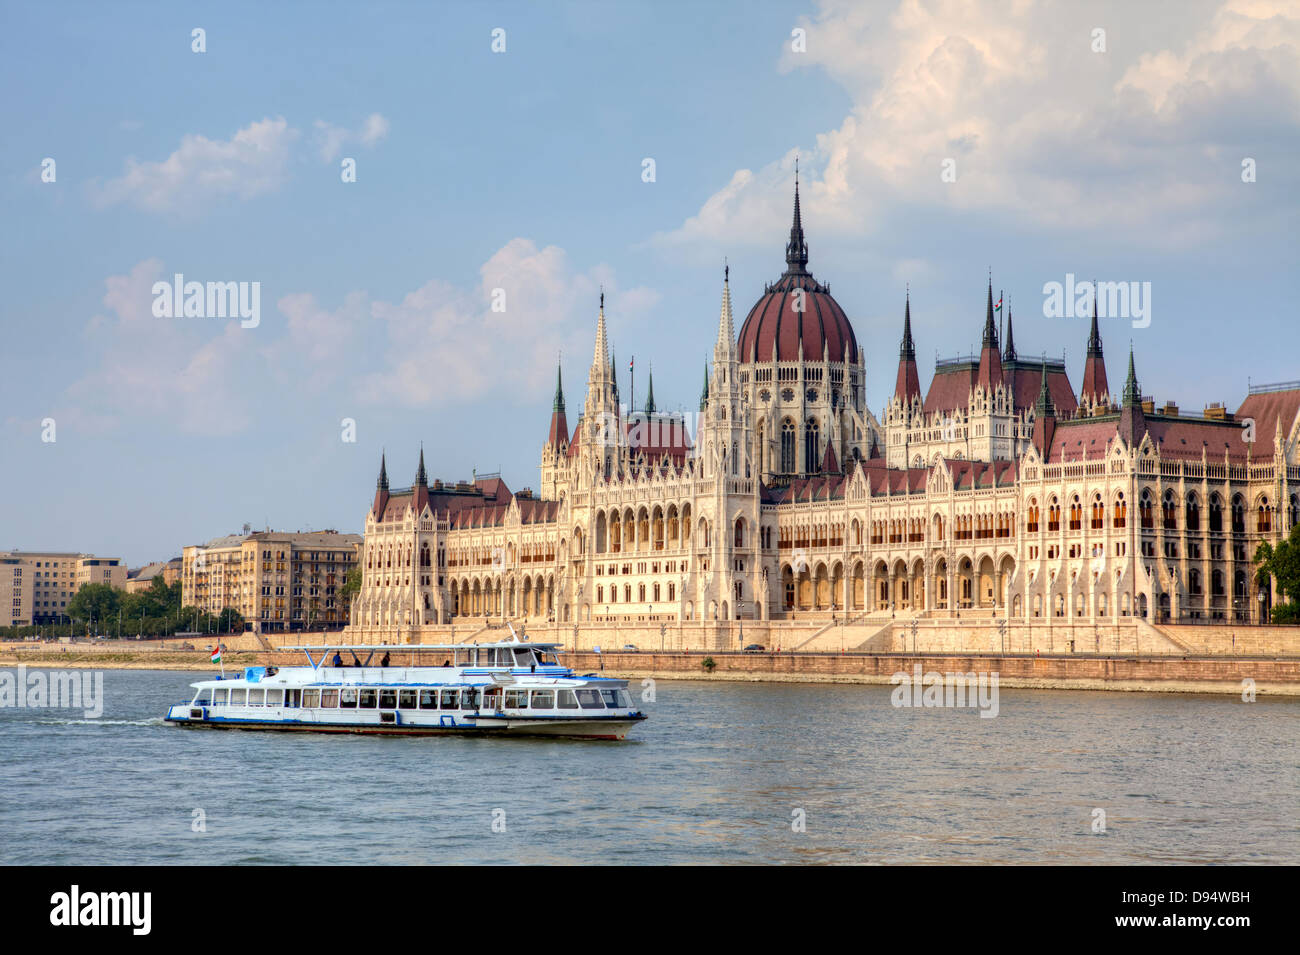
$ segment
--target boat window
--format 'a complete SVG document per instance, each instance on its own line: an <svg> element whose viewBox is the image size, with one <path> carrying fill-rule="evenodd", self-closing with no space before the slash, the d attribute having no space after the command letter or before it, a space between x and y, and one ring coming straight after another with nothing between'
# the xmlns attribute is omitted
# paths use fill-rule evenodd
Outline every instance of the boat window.
<svg viewBox="0 0 1300 955"><path fill-rule="evenodd" d="M616 708L618 705L615 690L602 688L600 692L606 707L609 708Z"/></svg>
<svg viewBox="0 0 1300 955"><path fill-rule="evenodd" d="M618 708L631 708L632 704L629 695L626 690L620 689L615 691Z"/></svg>
<svg viewBox="0 0 1300 955"><path fill-rule="evenodd" d="M379 692L379 707L383 709L391 709L396 708L397 693L395 689L381 689Z"/></svg>
<svg viewBox="0 0 1300 955"><path fill-rule="evenodd" d="M578 705L577 701L572 690L563 689L558 691L557 709L577 709Z"/></svg>
<svg viewBox="0 0 1300 955"><path fill-rule="evenodd" d="M502 691L499 687L487 690L483 692L483 705L485 709L493 710L499 709L501 705Z"/></svg>
<svg viewBox="0 0 1300 955"><path fill-rule="evenodd" d="M266 702L268 706L282 706L284 689L268 689L266 692Z"/></svg>
<svg viewBox="0 0 1300 955"><path fill-rule="evenodd" d="M593 689L578 689L576 693L579 705L584 709L604 709L599 690Z"/></svg>
<svg viewBox="0 0 1300 955"><path fill-rule="evenodd" d="M219 705L227 703L228 691L226 688L219 688L214 690L214 703Z"/></svg>
<svg viewBox="0 0 1300 955"><path fill-rule="evenodd" d="M320 704L321 691L318 689L307 689L303 691L303 706L306 708L317 708Z"/></svg>
<svg viewBox="0 0 1300 955"><path fill-rule="evenodd" d="M533 709L550 709L554 708L554 695L553 691L547 690L532 691L532 700L531 704Z"/></svg>
<svg viewBox="0 0 1300 955"><path fill-rule="evenodd" d="M533 665L535 661L531 650L523 649L516 649L514 653L516 660L515 665L521 667L529 667Z"/></svg>
<svg viewBox="0 0 1300 955"><path fill-rule="evenodd" d="M438 691L431 689L421 689L419 692L419 708L424 709L437 709L438 703Z"/></svg>
<svg viewBox="0 0 1300 955"><path fill-rule="evenodd" d="M459 695L458 691L452 690L443 690L441 693L441 709L448 710L453 710L458 709L458 699Z"/></svg>
<svg viewBox="0 0 1300 955"><path fill-rule="evenodd" d="M357 708L358 691L354 688L342 688L340 691L340 700L339 704L340 708Z"/></svg>
<svg viewBox="0 0 1300 955"><path fill-rule="evenodd" d="M245 704L247 696L247 691L243 688L232 688L230 701L232 705L241 705Z"/></svg>
<svg viewBox="0 0 1300 955"><path fill-rule="evenodd" d="M375 688L362 688L359 692L359 708L372 709L376 707L377 691Z"/></svg>
<svg viewBox="0 0 1300 955"><path fill-rule="evenodd" d="M505 708L522 709L528 708L528 691L524 690L507 690L505 696Z"/></svg>
<svg viewBox="0 0 1300 955"><path fill-rule="evenodd" d="M399 707L405 709L413 709L417 707L416 698L416 690L412 688L405 688L400 690L399 699Z"/></svg>
<svg viewBox="0 0 1300 955"><path fill-rule="evenodd" d="M471 688L462 691L462 708L467 710L477 708L479 704L479 690Z"/></svg>
<svg viewBox="0 0 1300 955"><path fill-rule="evenodd" d="M553 654L541 652L538 653L538 661L539 665L546 665L551 666L556 665L556 659Z"/></svg>
<svg viewBox="0 0 1300 955"><path fill-rule="evenodd" d="M206 704L210 703L212 691L211 688L203 688L197 692L194 702L200 704Z"/></svg>
<svg viewBox="0 0 1300 955"><path fill-rule="evenodd" d="M321 708L337 708L339 705L339 689L324 689L321 691L320 704Z"/></svg>

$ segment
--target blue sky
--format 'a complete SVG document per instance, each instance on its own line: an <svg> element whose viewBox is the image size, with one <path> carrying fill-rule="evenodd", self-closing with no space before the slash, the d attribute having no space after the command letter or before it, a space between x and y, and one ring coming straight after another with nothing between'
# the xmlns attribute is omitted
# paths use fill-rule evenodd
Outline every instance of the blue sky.
<svg viewBox="0 0 1300 955"><path fill-rule="evenodd" d="M499 469L512 487L534 486L560 352L572 417L583 397L600 285L622 376L635 354L639 399L652 362L659 407L693 409L716 330L722 261L729 258L737 322L783 266L794 154L800 154L810 266L846 309L866 350L869 406L879 414L894 380L905 283L909 283L924 386L936 351L948 356L978 345L987 272L1010 299L1020 354L1066 355L1077 388L1087 323L1043 317L1043 283L1077 277L1152 283L1150 327L1110 318L1102 326L1113 391L1119 391L1131 339L1144 391L1188 409L1242 400L1248 383L1300 379L1296 221L1300 196L1300 23L1293 4L1194 2L1176 5L1124 5L931 3L305 4L5 4L0 63L3 86L0 403L0 548L87 550L143 563L243 525L360 530L383 447L395 485L409 482L423 440L432 473L450 480ZM151 285L178 272L193 280L261 282L261 323L254 329L223 319L153 317ZM507 289L506 313L490 312L491 289ZM192 28L206 30L206 53L191 52ZM357 182L340 182L343 159L356 160ZM341 419L356 420L356 442L341 441ZM492 53L492 29L505 29L506 52ZM1255 160L1256 182L1242 183L1242 159ZM656 181L642 182L643 158L655 159ZM41 181L44 158L56 160L55 182ZM941 181L944 160L955 161L956 182ZM805 51L793 51L791 30L805 30ZM54 419L56 441L42 441L44 419Z"/></svg>

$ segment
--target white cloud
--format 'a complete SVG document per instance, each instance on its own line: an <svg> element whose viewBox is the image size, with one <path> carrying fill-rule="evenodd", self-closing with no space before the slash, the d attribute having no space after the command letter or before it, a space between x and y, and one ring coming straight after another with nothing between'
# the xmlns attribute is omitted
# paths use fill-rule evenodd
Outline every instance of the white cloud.
<svg viewBox="0 0 1300 955"><path fill-rule="evenodd" d="M373 147L386 138L390 128L389 121L379 113L373 113L365 119L355 131L320 120L315 120L315 142L322 161L331 161L336 158L347 143L357 143L368 148Z"/></svg>
<svg viewBox="0 0 1300 955"><path fill-rule="evenodd" d="M265 118L240 129L228 140L212 140L197 134L187 134L176 151L160 162L140 162L132 158L127 160L124 174L101 185L92 184L92 195L100 206L129 202L154 212L171 212L201 208L204 204L231 198L246 199L272 191L280 186L286 177L292 144L298 134L283 118Z"/></svg>
<svg viewBox="0 0 1300 955"><path fill-rule="evenodd" d="M277 316L264 314L257 328L242 328L237 320L202 318L160 318L153 315L153 283L173 279L164 262L153 257L105 281L104 312L89 319L83 336L94 366L68 388L58 418L102 430L133 419L147 420L163 434L172 429L191 434L222 435L245 431L269 407L279 419L314 425L298 418L307 411L364 406L448 408L497 394L530 406L550 396L560 351L571 385L584 381L590 360L600 286L606 288L606 317L613 331L645 318L660 296L644 286L622 291L607 266L575 271L562 249L516 237L482 264L477 283L463 287L435 277L396 301L373 299L363 291L351 291L336 309L323 307L309 291L281 295L276 301ZM491 309L496 289L505 290L505 311Z"/></svg>
<svg viewBox="0 0 1300 955"><path fill-rule="evenodd" d="M818 66L850 94L852 107L841 123L801 149L803 204L819 235L860 234L887 226L890 212L926 206L1042 227L1124 230L1149 228L1167 238L1212 232L1236 218L1226 206L1239 182L1240 145L1248 142L1300 139L1300 13L1293 0L1235 0L1222 4L1190 0L1176 10L1115 3L1094 7L1047 3L952 0L903 0L886 19L871 5L836 0L820 4L818 15L799 24L808 30L808 53L783 52L781 71ZM756 170L740 169L677 229L653 237L656 244L759 242L787 227L793 148ZM1101 23L1107 31L1107 53L1092 52L1092 30ZM956 161L957 182L941 181L941 163L948 157Z"/></svg>
<svg viewBox="0 0 1300 955"><path fill-rule="evenodd" d="M248 363L251 330L242 329L237 321L154 317L152 283L170 279L159 259L148 259L137 264L128 274L108 277L103 302L110 314L94 316L87 325L85 340L97 358L96 367L68 388L68 397L74 404L63 412L71 420L92 421L104 427L128 418L173 423L182 433L229 434L242 430L253 416L244 377L251 370Z"/></svg>
<svg viewBox="0 0 1300 955"><path fill-rule="evenodd" d="M553 384L558 350L577 357L584 376L594 328L599 285L606 285L608 322L630 322L654 305L658 296L649 289L635 288L621 294L605 268L575 273L562 249L554 246L539 248L530 239L514 238L494 254L480 269L480 282L475 289L462 289L438 280L431 281L396 303L374 302L370 314L383 325L388 348L383 367L360 381L360 394L365 401L411 405L454 405L498 392L526 402L544 396ZM504 291L505 311L492 311L496 289ZM564 361L572 375L575 361Z"/></svg>

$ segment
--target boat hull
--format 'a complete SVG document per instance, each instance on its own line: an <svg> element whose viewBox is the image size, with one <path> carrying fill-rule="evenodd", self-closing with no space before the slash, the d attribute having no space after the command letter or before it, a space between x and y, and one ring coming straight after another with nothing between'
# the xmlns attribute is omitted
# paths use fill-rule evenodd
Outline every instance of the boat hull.
<svg viewBox="0 0 1300 955"><path fill-rule="evenodd" d="M466 735L491 736L531 736L582 739L623 740L635 725L644 720L644 716L635 717L579 720L559 719L523 719L480 717L473 721L449 725L406 723L347 723L310 720L261 720L253 718L201 717L170 713L165 720L181 727L377 735L412 736Z"/></svg>

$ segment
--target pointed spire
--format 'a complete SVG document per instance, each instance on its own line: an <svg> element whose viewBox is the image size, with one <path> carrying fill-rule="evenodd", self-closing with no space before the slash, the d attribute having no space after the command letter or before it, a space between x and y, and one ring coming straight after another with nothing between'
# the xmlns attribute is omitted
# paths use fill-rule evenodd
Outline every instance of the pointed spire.
<svg viewBox="0 0 1300 955"><path fill-rule="evenodd" d="M1087 353L1089 356L1102 354L1102 342L1099 334L1097 297L1096 292L1097 284L1094 280L1093 310L1090 333L1087 345Z"/></svg>
<svg viewBox="0 0 1300 955"><path fill-rule="evenodd" d="M1141 399L1139 384L1136 378L1133 352L1130 348L1127 376L1123 394L1123 402L1124 406L1140 405Z"/></svg>
<svg viewBox="0 0 1300 955"><path fill-rule="evenodd" d="M900 352L900 358L896 381L895 395L904 406L909 405L913 396L920 396L919 377L916 364L915 348L910 325L910 286L906 294L904 329Z"/></svg>
<svg viewBox="0 0 1300 955"><path fill-rule="evenodd" d="M656 410L653 388L653 371L651 365L649 370L647 395L644 408L646 415L654 414Z"/></svg>
<svg viewBox="0 0 1300 955"><path fill-rule="evenodd" d="M1049 459L1056 425L1056 415L1048 386L1046 361L1044 356L1042 364L1040 391L1036 406L1031 440L1045 462Z"/></svg>
<svg viewBox="0 0 1300 955"><path fill-rule="evenodd" d="M382 520L389 500L389 483L386 468L386 453L381 453L381 467L377 483L377 487L371 511L377 520Z"/></svg>
<svg viewBox="0 0 1300 955"><path fill-rule="evenodd" d="M821 465L821 473L834 474L839 473L840 469L837 457L835 453L833 440L828 434L826 448Z"/></svg>
<svg viewBox="0 0 1300 955"><path fill-rule="evenodd" d="M613 392L617 397L618 391L618 377L616 357L611 346L609 372L612 380L613 388Z"/></svg>
<svg viewBox="0 0 1300 955"><path fill-rule="evenodd" d="M417 472L414 484L415 487L427 487L428 481L424 458L422 442L421 444Z"/></svg>
<svg viewBox="0 0 1300 955"><path fill-rule="evenodd" d="M709 384L708 365L706 360L704 367L703 382L703 386L700 398L700 410L704 411L707 406L709 394Z"/></svg>
<svg viewBox="0 0 1300 955"><path fill-rule="evenodd" d="M1096 290L1098 284L1094 281L1093 312L1090 333L1086 350L1086 357L1081 396L1081 402L1093 408L1109 403L1109 387L1107 379L1101 341L1098 326L1098 314Z"/></svg>
<svg viewBox="0 0 1300 955"><path fill-rule="evenodd" d="M987 296L986 319L984 327L982 347L977 379L977 383L990 395L1003 380L1003 372L998 345L997 331L995 327L990 275Z"/></svg>
<svg viewBox="0 0 1300 955"><path fill-rule="evenodd" d="M553 412L548 435L548 444L557 449L562 444L568 444L570 440L564 401L561 369L557 361L557 385L553 408Z"/></svg>
<svg viewBox="0 0 1300 955"><path fill-rule="evenodd" d="M724 266L724 279L718 333L715 348L715 357L729 357L733 351L736 341L733 318L731 297L729 287L729 266Z"/></svg>
<svg viewBox="0 0 1300 955"><path fill-rule="evenodd" d="M600 294L600 304L593 362L593 371L602 370L610 355L604 311L604 294L602 286Z"/></svg>
<svg viewBox="0 0 1300 955"><path fill-rule="evenodd" d="M910 284L906 290L904 331L900 351L900 359L914 361L916 357L910 322Z"/></svg>
<svg viewBox="0 0 1300 955"><path fill-rule="evenodd" d="M987 310L982 343L984 347L997 347L997 335L996 326L994 322L994 306L992 301L991 282L990 278L987 295Z"/></svg>
<svg viewBox="0 0 1300 955"><path fill-rule="evenodd" d="M1012 316L1009 306L1007 312L1006 338L1003 356L1005 361L1010 361L1018 359L1014 344Z"/></svg>
<svg viewBox="0 0 1300 955"><path fill-rule="evenodd" d="M796 156L795 171L795 183L793 219L789 241L786 249L787 273L805 273L808 260L808 250L804 235L801 218L798 172L798 160Z"/></svg>
<svg viewBox="0 0 1300 955"><path fill-rule="evenodd" d="M1036 416L1040 418L1045 417L1055 417L1055 411L1048 386L1046 362L1044 357L1042 365L1040 391L1035 408Z"/></svg>

